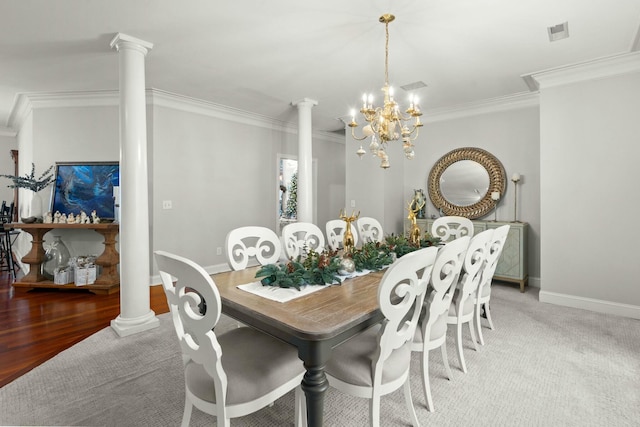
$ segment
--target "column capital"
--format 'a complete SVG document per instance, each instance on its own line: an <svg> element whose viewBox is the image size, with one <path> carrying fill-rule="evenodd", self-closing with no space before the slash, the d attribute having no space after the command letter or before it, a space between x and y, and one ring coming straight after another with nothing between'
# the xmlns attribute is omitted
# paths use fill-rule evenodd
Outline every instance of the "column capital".
<svg viewBox="0 0 640 427"><path fill-rule="evenodd" d="M303 98L297 101L292 101L291 104L292 106L305 107L312 107L318 105L318 101L308 98Z"/></svg>
<svg viewBox="0 0 640 427"><path fill-rule="evenodd" d="M119 51L120 49L125 48L137 49L146 55L147 52L153 48L153 44L137 38L121 33L117 33L110 43L110 47L115 49Z"/></svg>

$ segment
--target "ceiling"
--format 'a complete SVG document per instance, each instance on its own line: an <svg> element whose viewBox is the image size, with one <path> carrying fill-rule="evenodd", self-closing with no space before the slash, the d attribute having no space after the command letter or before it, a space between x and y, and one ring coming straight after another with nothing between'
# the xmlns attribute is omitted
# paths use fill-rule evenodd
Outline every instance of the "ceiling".
<svg viewBox="0 0 640 427"><path fill-rule="evenodd" d="M288 122L297 122L297 109L290 104L305 97L319 101L312 111L313 129L331 131L344 129L338 118L347 116L352 108L357 108L363 92L373 92L380 102L379 90L384 82L384 25L377 21L383 13L393 13L397 19L389 25L389 82L395 87L421 81L428 86L416 91L426 117L428 112L530 91L521 75L639 49L640 0L324 0L313 2L294 0L181 0L1 0L0 11L0 127L13 127L9 118L18 93L112 90L118 89L118 55L108 45L118 31L154 44L146 59L147 87L221 104ZM567 21L570 38L550 43L546 28ZM406 93L396 88L396 98L404 104Z"/></svg>

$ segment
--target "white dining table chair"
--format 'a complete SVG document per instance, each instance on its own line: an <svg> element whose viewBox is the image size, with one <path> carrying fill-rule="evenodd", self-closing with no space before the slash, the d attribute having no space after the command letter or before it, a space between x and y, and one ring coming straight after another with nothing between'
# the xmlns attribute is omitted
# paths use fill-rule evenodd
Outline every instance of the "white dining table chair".
<svg viewBox="0 0 640 427"><path fill-rule="evenodd" d="M189 426L193 407L217 417L217 426L229 427L231 418L241 417L260 410L295 389L295 422L297 426L305 424L304 398L300 386L305 370L294 347L250 327L235 328L221 334L216 333L215 328L221 315L222 304L219 292L211 276L199 265L188 259L162 251L155 251L155 255L176 334L182 351L185 393L185 404L181 426Z"/></svg>
<svg viewBox="0 0 640 427"><path fill-rule="evenodd" d="M456 216L444 216L435 219L431 227L431 235L434 237L439 237L442 242L447 242L460 237L467 236L472 237L474 234L474 226L472 221L466 217Z"/></svg>
<svg viewBox="0 0 640 427"><path fill-rule="evenodd" d="M481 345L484 345L484 339L481 326L481 314L483 307L490 329L493 330L494 326L490 309L491 289L492 281L510 229L510 224L505 224L495 229L489 245L485 266L482 272L482 277L475 301L474 311L475 323L478 339Z"/></svg>
<svg viewBox="0 0 640 427"><path fill-rule="evenodd" d="M384 235L382 226L378 220L372 217L359 217L356 222L359 235L362 243L377 242L384 242Z"/></svg>
<svg viewBox="0 0 640 427"><path fill-rule="evenodd" d="M414 426L419 426L411 394L410 379L411 346L418 320L423 304L429 276L438 252L437 247L429 247L409 253L400 258L387 269L378 287L378 300L384 320L379 324L335 347L330 358L325 367L326 375L330 386L352 396L369 399L369 418L371 426L380 426L380 398L402 387L408 413Z"/></svg>
<svg viewBox="0 0 640 427"><path fill-rule="evenodd" d="M261 265L274 264L280 259L282 248L281 242L277 234L272 230L268 228L260 226L244 226L232 230L227 234L225 244L227 262L233 270L241 270L246 268L253 259Z"/></svg>
<svg viewBox="0 0 640 427"><path fill-rule="evenodd" d="M325 225L327 241L327 245L333 250L338 250L343 248L343 243L344 235L346 231L346 222L341 219L335 219L333 220L328 220ZM350 227L353 238L354 248L358 243L358 234L355 227L352 223Z"/></svg>
<svg viewBox="0 0 640 427"><path fill-rule="evenodd" d="M470 236L465 236L447 243L440 249L429 279L429 288L421 314L419 325L415 332L411 351L421 352L421 373L427 409L432 412L434 407L430 385L429 370L429 351L440 348L445 369L448 380L452 377L449 365L446 346L447 326L447 319L449 310L470 240Z"/></svg>
<svg viewBox="0 0 640 427"><path fill-rule="evenodd" d="M447 324L451 325L455 327L456 346L459 363L462 371L466 373L467 369L463 351L462 326L467 323L471 337L474 349L478 352L477 342L474 324L474 311L476 295L480 284L490 241L495 230L489 229L476 234L470 241L465 257L460 277L447 318Z"/></svg>
<svg viewBox="0 0 640 427"><path fill-rule="evenodd" d="M284 253L288 259L294 259L300 255L304 255L306 251L312 249L316 252L322 252L325 247L325 239L322 231L316 224L305 222L296 222L285 225L282 230L282 240Z"/></svg>

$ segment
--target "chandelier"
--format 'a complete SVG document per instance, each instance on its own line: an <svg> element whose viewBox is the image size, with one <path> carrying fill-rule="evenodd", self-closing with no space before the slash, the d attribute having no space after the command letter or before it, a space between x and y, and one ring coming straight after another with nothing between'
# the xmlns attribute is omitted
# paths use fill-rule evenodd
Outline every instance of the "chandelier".
<svg viewBox="0 0 640 427"><path fill-rule="evenodd" d="M388 55L389 33L388 26L396 17L391 14L386 14L379 17L379 22L384 23L386 36L385 49L385 83L382 89L384 96L384 102L382 107L374 107L373 102L373 94L363 95L361 113L368 124L363 127L363 136L359 137L355 135L355 128L359 126L355 119L355 113L352 109L351 121L348 125L351 129L352 137L358 141L362 141L371 136L369 148L372 154L381 160L380 168L386 169L390 167L387 151L387 145L389 141L396 141L402 138L405 156L409 159L413 159L415 155L413 142L418 137L419 128L423 126L420 120L421 113L417 97L410 97L409 107L404 114L400 111L400 107L393 97L393 89L389 86L388 71ZM366 153L361 144L356 153L361 158ZM406 124L413 119L410 129Z"/></svg>

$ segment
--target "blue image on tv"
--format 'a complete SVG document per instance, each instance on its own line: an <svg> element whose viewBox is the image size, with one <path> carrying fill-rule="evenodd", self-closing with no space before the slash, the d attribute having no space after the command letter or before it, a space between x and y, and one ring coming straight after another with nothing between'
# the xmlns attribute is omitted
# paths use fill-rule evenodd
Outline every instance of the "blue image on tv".
<svg viewBox="0 0 640 427"><path fill-rule="evenodd" d="M119 186L119 162L88 162L86 163L57 163L56 168L56 176L52 206L53 214L57 211L61 213L78 215L82 210L89 216L94 209L99 217L105 219L114 219L114 205L113 186Z"/></svg>

